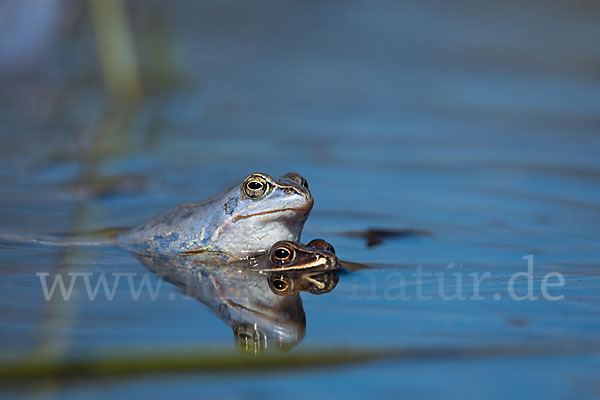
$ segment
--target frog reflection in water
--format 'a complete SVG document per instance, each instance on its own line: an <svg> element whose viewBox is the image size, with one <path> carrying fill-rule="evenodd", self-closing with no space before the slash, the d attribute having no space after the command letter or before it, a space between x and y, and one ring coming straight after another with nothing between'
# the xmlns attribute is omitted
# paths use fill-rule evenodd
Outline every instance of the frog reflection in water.
<svg viewBox="0 0 600 400"><path fill-rule="evenodd" d="M135 227L118 234L117 245L139 254L152 254L169 255L197 253L216 253L231 259L245 258L253 254L267 251L276 242L280 240L298 241L304 224L313 206L313 200L305 179L296 173L289 173L276 180L266 174L254 173L247 177L241 185L236 186L222 194L200 203L188 204L164 211Z"/></svg>
<svg viewBox="0 0 600 400"><path fill-rule="evenodd" d="M271 266L261 265L260 270L264 273L269 272L268 281L271 288L274 293L281 296L286 296L305 291L315 294L329 293L337 284L338 274L330 274L331 271L340 269L339 261L335 255L335 251L332 245L322 239L314 239L305 246L293 242L283 241L276 243L269 252Z"/></svg>
<svg viewBox="0 0 600 400"><path fill-rule="evenodd" d="M341 268L332 248L325 240L316 239L305 246L289 241L278 241L270 250L246 260L236 260L224 263L215 256L212 262L205 256L190 255L170 257L139 255L140 260L160 278L182 288L187 295L197 299L209 307L232 328L237 345L244 352L255 353L270 347L288 349L301 341L304 335L306 320L299 292L304 291L316 294L327 293L334 289L338 281L337 269Z"/></svg>

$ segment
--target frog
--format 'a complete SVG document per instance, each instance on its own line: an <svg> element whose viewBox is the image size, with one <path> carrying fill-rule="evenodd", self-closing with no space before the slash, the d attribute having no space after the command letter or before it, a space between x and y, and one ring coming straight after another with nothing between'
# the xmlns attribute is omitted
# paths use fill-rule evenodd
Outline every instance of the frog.
<svg viewBox="0 0 600 400"><path fill-rule="evenodd" d="M306 245L288 241L281 241L274 244L269 253L269 263L263 263L262 273L269 272L268 279L269 286L273 293L279 296L289 296L294 295L302 291L318 295L330 292L336 287L339 277L335 271L341 270L341 264L335 254L335 250L331 244L322 239L314 239Z"/></svg>
<svg viewBox="0 0 600 400"><path fill-rule="evenodd" d="M307 180L297 173L291 172L276 179L265 173L256 172L247 176L242 183L199 203L192 203L165 210L134 227L119 232L116 239L117 245L134 253L166 255L211 253L218 254L228 259L242 259L268 251L275 242L282 240L299 241L304 224L312 209L314 200L309 190Z"/></svg>
<svg viewBox="0 0 600 400"><path fill-rule="evenodd" d="M287 240L277 241L267 253L268 260L264 260L265 255L257 255L251 258L252 261L257 261L261 264L260 272L292 272L315 271L328 271L340 269L339 261L335 254L335 250L332 245L323 239L314 239L304 246L300 243Z"/></svg>
<svg viewBox="0 0 600 400"><path fill-rule="evenodd" d="M318 239L306 245L289 241L278 241L267 251L248 259L238 259L224 263L219 256L208 257L204 254L189 254L173 256L148 255L136 254L137 258L150 270L160 278L182 289L185 295L196 299L207 306L224 322L231 327L237 347L243 352L257 353L269 348L286 350L298 344L304 337L306 319L299 293L303 291L315 294L322 294L332 290L336 285L329 285L318 292L310 289L315 286L305 280L314 274L329 274L336 283L338 263L333 248L323 240ZM285 289L274 289L281 277L285 273L285 281L290 287ZM327 260L324 264L315 260Z"/></svg>

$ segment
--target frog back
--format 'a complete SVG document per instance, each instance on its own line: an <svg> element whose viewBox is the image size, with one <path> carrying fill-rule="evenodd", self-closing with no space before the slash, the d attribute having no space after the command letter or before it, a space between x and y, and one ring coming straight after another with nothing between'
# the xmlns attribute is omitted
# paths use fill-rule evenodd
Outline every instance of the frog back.
<svg viewBox="0 0 600 400"><path fill-rule="evenodd" d="M186 251L203 249L210 250L209 241L213 231L218 224L214 219L213 208L216 202L211 200L200 203L186 204L166 210L154 216L137 226L120 233L117 238L117 244L124 249L137 253L155 253L167 255L177 254Z"/></svg>

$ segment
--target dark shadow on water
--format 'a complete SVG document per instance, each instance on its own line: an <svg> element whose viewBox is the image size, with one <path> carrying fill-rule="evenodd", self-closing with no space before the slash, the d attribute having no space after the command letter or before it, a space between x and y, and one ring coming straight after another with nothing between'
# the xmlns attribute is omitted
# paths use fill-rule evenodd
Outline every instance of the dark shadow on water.
<svg viewBox="0 0 600 400"><path fill-rule="evenodd" d="M429 237L433 236L432 232L422 229L412 229L408 228L404 229L368 228L364 230L341 232L338 235L361 239L365 240L367 247L373 247L382 244L389 239L397 239L411 237Z"/></svg>

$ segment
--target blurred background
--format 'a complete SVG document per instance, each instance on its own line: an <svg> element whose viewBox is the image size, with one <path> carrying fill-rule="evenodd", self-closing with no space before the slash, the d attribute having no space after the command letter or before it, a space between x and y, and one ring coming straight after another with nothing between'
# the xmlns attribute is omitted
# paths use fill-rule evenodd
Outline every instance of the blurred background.
<svg viewBox="0 0 600 400"><path fill-rule="evenodd" d="M72 1L5 0L0 5L0 217L2 233L33 235L87 231L134 224L167 207L200 200L240 182L249 172L262 171L275 176L294 170L307 178L316 203L304 230L303 242L319 236L331 241L342 259L379 265L379 269L345 274L334 291L322 296L303 296L307 327L303 342L288 352L289 357L344 346L349 349L437 348L447 346L525 346L547 340L561 344L596 340L600 331L599 261L600 210L600 3L591 0L475 1L180 1L176 2L104 0ZM7 393L40 397L159 395L218 395L222 398L300 396L319 386L318 396L434 397L447 396L579 398L598 398L600 357L590 350L587 354L565 352L504 358L436 356L417 360L398 357L375 362L272 372L168 375L152 381L135 379L101 384L93 380L80 384L51 380L7 388ZM44 302L36 273L146 271L134 257L114 247L74 248L2 241L0 245L0 349L7 355L48 359L110 348L164 349L174 345L216 349L232 347L231 329L199 302L168 299L166 290L159 300L134 302L124 294L111 302ZM451 301L385 300L381 295L394 284L389 275L421 266L429 271L490 271L496 279L481 289L492 293L514 273L525 271L528 254L535 255L536 283L549 271L560 271L566 278L563 301ZM370 248L363 238L368 228L397 232L425 232L429 234L391 237Z"/></svg>

